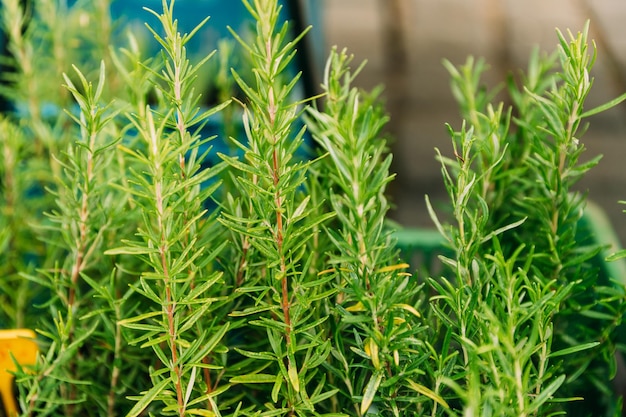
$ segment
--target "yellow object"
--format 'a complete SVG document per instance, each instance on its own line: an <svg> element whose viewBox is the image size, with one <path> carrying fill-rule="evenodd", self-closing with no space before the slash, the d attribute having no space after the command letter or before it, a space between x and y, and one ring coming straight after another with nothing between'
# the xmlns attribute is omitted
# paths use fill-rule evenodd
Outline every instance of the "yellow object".
<svg viewBox="0 0 626 417"><path fill-rule="evenodd" d="M18 415L16 402L12 391L13 376L11 372L15 372L16 368L14 360L21 365L32 365L36 362L38 351L38 347L35 341L35 334L32 330L26 329L15 329L11 330L0 330L0 393L4 407L5 414L9 417L13 417Z"/></svg>

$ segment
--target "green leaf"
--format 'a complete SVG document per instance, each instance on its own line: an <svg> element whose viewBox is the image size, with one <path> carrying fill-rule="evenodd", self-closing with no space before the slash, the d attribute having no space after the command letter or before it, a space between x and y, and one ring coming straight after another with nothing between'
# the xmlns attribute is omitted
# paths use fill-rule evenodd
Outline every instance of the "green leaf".
<svg viewBox="0 0 626 417"><path fill-rule="evenodd" d="M481 240L481 243L485 243L494 237L495 237L507 231L518 227L524 223L527 219L527 217L524 217L524 218L495 230L490 233Z"/></svg>
<svg viewBox="0 0 626 417"><path fill-rule="evenodd" d="M186 413L190 415L194 415L206 417L211 417L216 416L218 415L214 412L206 409L188 409L187 408Z"/></svg>
<svg viewBox="0 0 626 417"><path fill-rule="evenodd" d="M601 320L605 320L611 322L615 320L615 316L611 314L607 313L604 313L600 311L592 310L584 310L580 312L580 315L594 319Z"/></svg>
<svg viewBox="0 0 626 417"><path fill-rule="evenodd" d="M267 311L276 310L278 309L278 306L265 305L264 306L250 307L245 309L241 311L234 311L230 313L229 314L230 317L243 317Z"/></svg>
<svg viewBox="0 0 626 417"><path fill-rule="evenodd" d="M310 403L314 404L327 400L327 399L335 397L336 395L339 391L339 389L334 389L329 391L318 394L313 395L310 399ZM328 414L323 414L326 415Z"/></svg>
<svg viewBox="0 0 626 417"><path fill-rule="evenodd" d="M586 118L608 110L626 100L626 92L610 101L585 112L579 117Z"/></svg>
<svg viewBox="0 0 626 417"><path fill-rule="evenodd" d="M198 320L205 317L206 312L211 308L211 304L209 301L198 306L194 309L192 314L186 317L182 320L181 327L178 329L178 333L182 334L189 330L190 328L196 324Z"/></svg>
<svg viewBox="0 0 626 417"><path fill-rule="evenodd" d="M156 316L160 316L164 313L160 311L151 311L149 312L125 319L119 321L119 325L125 326L129 324L139 322Z"/></svg>
<svg viewBox="0 0 626 417"><path fill-rule="evenodd" d="M450 408L446 401L438 394L430 389L426 387L411 380L406 380L410 388L419 393L431 399L439 404L448 410Z"/></svg>
<svg viewBox="0 0 626 417"><path fill-rule="evenodd" d="M363 416L369 409L373 401L382 380L382 376L383 376L381 372L375 372L371 377L366 387L364 395L362 399L360 411Z"/></svg>
<svg viewBox="0 0 626 417"><path fill-rule="evenodd" d="M170 382L170 379L163 379L156 385L142 395L139 400L128 413L126 417L136 417L140 415L144 410L147 407L154 401L156 397L160 395L165 389Z"/></svg>
<svg viewBox="0 0 626 417"><path fill-rule="evenodd" d="M626 258L626 249L623 249L618 251L613 254L609 255L606 259L606 261L611 262L613 262L621 259Z"/></svg>
<svg viewBox="0 0 626 417"><path fill-rule="evenodd" d="M293 388L296 392L300 392L300 388L298 372L297 366L295 360L295 358L291 355L289 355L288 366L288 376L291 384Z"/></svg>
<svg viewBox="0 0 626 417"><path fill-rule="evenodd" d="M552 358L560 356L568 355L579 352L584 350L591 349L601 344L600 342L591 342L589 343L583 344L563 349L550 353L548 357Z"/></svg>
<svg viewBox="0 0 626 417"><path fill-rule="evenodd" d="M271 361L276 360L276 355L271 352L254 352L245 350L235 347L234 350L240 354L249 358L257 359L262 360L266 360Z"/></svg>
<svg viewBox="0 0 626 417"><path fill-rule="evenodd" d="M550 400L552 396L558 389L561 386L565 379L565 375L561 375L553 381L547 386L543 388L541 392L536 396L534 400L530 405L527 411L530 415L531 414L538 410L546 401Z"/></svg>
<svg viewBox="0 0 626 417"><path fill-rule="evenodd" d="M209 353L214 351L219 343L224 337L227 331L230 327L230 323L226 322L226 323L220 326L218 330L213 333L209 339L205 344L203 348L200 349L194 354L190 360L192 363L200 361L206 357Z"/></svg>
<svg viewBox="0 0 626 417"><path fill-rule="evenodd" d="M275 382L273 387L272 390L271 396L274 403L278 403L278 396L280 392L280 390L282 386L283 380L282 375L278 374L277 374L275 378Z"/></svg>
<svg viewBox="0 0 626 417"><path fill-rule="evenodd" d="M259 384L270 383L275 383L276 376L268 374L257 373L255 374L251 374L236 376L230 379L230 383L237 384L254 384L261 383Z"/></svg>
<svg viewBox="0 0 626 417"><path fill-rule="evenodd" d="M166 343L170 338L171 337L167 334L161 334L161 336L155 338L151 338L140 346L143 349L164 343ZM159 333L163 331L161 327ZM150 331L149 330L143 329L146 332ZM138 329L138 330L142 330L142 329ZM155 332L155 334L159 334L157 333Z"/></svg>
<svg viewBox="0 0 626 417"><path fill-rule="evenodd" d="M124 247L115 248L107 250L103 253L110 256L114 255L137 255L158 253L158 248L153 248L138 246L122 246Z"/></svg>

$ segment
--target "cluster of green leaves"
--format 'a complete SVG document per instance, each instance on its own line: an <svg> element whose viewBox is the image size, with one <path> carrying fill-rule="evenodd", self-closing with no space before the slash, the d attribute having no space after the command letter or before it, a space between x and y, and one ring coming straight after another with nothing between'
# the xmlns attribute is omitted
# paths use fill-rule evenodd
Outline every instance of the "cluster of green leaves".
<svg viewBox="0 0 626 417"><path fill-rule="evenodd" d="M204 169L201 165L206 153L202 148L211 138L202 137L201 130L209 118L229 102L202 112L198 105L200 95L193 90L196 73L211 56L207 56L197 64L191 65L186 55L185 45L208 18L202 22L189 34L181 35L177 30L177 23L173 16L173 3L164 4L162 15L152 11L158 19L164 35L149 27L164 52L161 72L152 71L154 88L159 98L154 109L148 104L142 114L128 114L131 123L142 142L120 148L130 156L133 174L124 190L140 208L142 220L136 231L141 240L125 241L125 246L109 249L106 255L128 255L140 258L148 268L133 286L135 291L151 302L152 306L120 321L120 325L136 331L137 336L128 343L145 348L151 348L163 367L150 373L153 386L138 401L128 415L139 415L152 401L159 400L165 404L162 412L176 415L197 414L198 410L214 407L214 388L210 375L211 370L219 369L212 361L213 352L228 328L228 324L219 319L219 309L229 299L220 295L222 272L213 270L212 264L223 248L226 242L215 242L215 215L207 215L204 205L219 184L202 186L221 171L220 165ZM209 315L212 320L200 320Z"/></svg>
<svg viewBox="0 0 626 417"><path fill-rule="evenodd" d="M389 205L385 196L385 187L394 178L388 173L392 156L386 155L386 142L380 138L380 132L387 119L376 101L376 94L364 95L351 85L356 74L348 70L352 59L343 52L333 51L327 65L323 87L326 94L325 112L310 108L312 134L327 156L321 163L317 179L323 190L329 190L327 200L337 217L326 229L333 249L329 254L329 261L339 292L334 310L332 361L327 365L339 389L336 402L358 398L353 411L354 415L378 414L409 415L418 411L421 402L434 400L447 406L444 401L427 387L418 382L422 373L421 362L428 360L421 341L424 328L419 311L421 287L406 271L408 264L399 263L395 240L384 224Z"/></svg>
<svg viewBox="0 0 626 417"><path fill-rule="evenodd" d="M584 111L584 103L593 82L589 75L595 59L595 49L588 51L588 25L580 34L567 38L559 31L559 49L553 57L534 55L519 88L512 78L507 86L513 107L490 104L496 93L482 89L479 80L485 64L470 59L458 69L446 62L452 77L452 87L466 121L458 133L451 129L455 158L439 157L443 164L444 180L451 198L455 224L443 225L433 216L440 230L454 250L455 256L443 260L454 270L453 279L430 280L437 295L432 298L435 315L452 331L440 356L451 364L444 380L471 415L488 411L495 415L543 415L564 409L577 415L598 411L597 398L609 399L614 404L599 404L606 409L616 409L608 378L598 378L599 373L615 376L615 330L624 312L624 290L619 284L599 281L598 266L591 263L601 249L580 225L585 202L584 195L573 191L573 186L600 158L580 163L584 147L579 140L585 129L580 127L583 120L622 101L624 96L596 109ZM568 407L572 400L584 397L584 406ZM447 357L451 351L459 352L460 358Z"/></svg>
<svg viewBox="0 0 626 417"><path fill-rule="evenodd" d="M297 42L304 32L292 40L287 23L279 25L280 7L273 1L255 1L253 6L245 2L256 23L255 40L247 42L239 36L234 35L252 58L255 79L248 83L235 70L232 75L248 99L242 104L246 141L231 137L244 158L220 155L232 169L234 188L226 197L226 204L220 220L231 233L235 244L235 255L228 258L236 260L234 291L242 296L238 308L229 315L237 319L238 327L252 329L252 334L242 335L242 347L233 346L245 361L227 371L231 384L243 384L244 391L252 392L248 384L260 386L254 395L247 395L242 405L242 413L256 413L259 407L252 406L259 397L273 400L260 408L269 414L304 414L314 411L316 404L332 395L316 377L318 366L326 360L330 347L319 328L326 319L317 306L320 300L332 294L324 291L328 279L317 279L314 252L310 250L317 226L326 221L333 213L314 214L314 202L305 194L307 173L312 162L301 159L297 154L303 143L305 128L298 126L301 107L294 93L301 75L289 73Z"/></svg>

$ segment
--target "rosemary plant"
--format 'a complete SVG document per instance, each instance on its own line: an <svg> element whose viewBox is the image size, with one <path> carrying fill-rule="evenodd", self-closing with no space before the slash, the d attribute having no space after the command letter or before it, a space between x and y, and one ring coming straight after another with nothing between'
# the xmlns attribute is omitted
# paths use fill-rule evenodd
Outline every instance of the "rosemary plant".
<svg viewBox="0 0 626 417"><path fill-rule="evenodd" d="M331 295L335 290L323 290L330 278L319 278L312 263L316 254L308 250L316 228L334 214L317 212L310 197L304 192L307 172L312 162L301 161L297 153L302 146L305 128L297 126L302 104L293 98L300 74L290 75L288 71L295 44L304 32L291 41L287 24L278 27L279 9L276 2L259 0L252 4L244 1L256 23L256 38L251 43L235 35L252 58L255 80L252 86L234 71L233 76L248 99L243 114L247 143L236 141L236 146L242 150L244 159L221 155L237 174L234 182L236 194L228 194L228 205L223 213L222 223L237 236L237 263L235 292L245 294L249 301L243 301L242 309L230 314L236 317L248 317L246 326L259 329L257 337L266 339L254 350L239 348L237 352L250 360L250 372L232 376L229 382L237 384L264 384L269 386L262 395L273 401L262 407L289 415L313 413L317 403L333 395L315 376L329 353L330 345L321 328L327 317L319 312L319 301Z"/></svg>
<svg viewBox="0 0 626 417"><path fill-rule="evenodd" d="M384 220L389 207L385 194L385 187L394 177L388 173L392 156L384 156L386 145L379 133L387 119L373 96L364 95L351 85L359 69L353 74L349 66L352 58L345 53L333 50L328 61L323 87L326 94L325 114L314 108L310 111L314 136L328 156L320 169L331 207L337 214L336 224L325 228L336 251L329 252L329 261L333 268L326 273L336 275L337 286L340 290L337 299L333 339L341 342L334 345L332 351L333 360L329 365L331 374L340 388L340 396L335 400L344 406L340 410L358 415L375 414L387 410L395 415L415 412L415 403L427 398L437 401L446 406L445 401L428 388L417 382L421 363L428 356L419 349L423 330L418 309L420 286L406 271L408 264L400 262L393 238ZM422 399L416 398L418 393L426 395Z"/></svg>
<svg viewBox="0 0 626 417"><path fill-rule="evenodd" d="M596 109L584 111L584 101L591 86L590 72L595 58L595 50L588 51L588 24L580 34L567 38L559 31L559 49L554 57L532 56L528 73L519 89L512 80L508 88L514 107L505 111L503 105L492 106L490 93L480 93L479 82L485 64L471 60L458 69L445 62L452 75L452 87L466 121L460 132L451 131L455 152L455 159L441 157L445 182L452 200L455 225L442 225L433 217L457 255L444 261L455 270L454 280L430 280L437 294L433 299L436 315L451 327L463 358L459 359L464 373L451 372L446 380L471 415L488 410L496 415L544 415L564 409L575 415L597 409L595 388L606 394L611 392L608 380L597 378L595 372L614 374L615 326L619 324L624 310L624 290L614 283L598 281L598 271L589 262L601 249L590 244L578 230L584 206L584 196L572 189L576 181L600 160L579 161L584 149L579 139L585 129L579 130L583 119L619 103L624 96ZM589 408L563 405L581 397ZM560 64L558 71L553 71L555 61Z"/></svg>

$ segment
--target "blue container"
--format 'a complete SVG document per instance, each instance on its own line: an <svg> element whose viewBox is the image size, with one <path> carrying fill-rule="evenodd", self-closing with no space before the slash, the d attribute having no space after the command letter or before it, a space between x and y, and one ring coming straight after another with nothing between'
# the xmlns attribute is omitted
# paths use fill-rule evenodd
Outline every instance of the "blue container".
<svg viewBox="0 0 626 417"><path fill-rule="evenodd" d="M203 56L216 49L221 39L233 39L228 27L232 28L239 34L245 34L253 23L251 15L240 0L176 0L174 6L174 18L178 20L178 31L183 34L191 32L201 21L210 16L210 20L196 33L187 46L187 50L190 56ZM298 46L298 54L291 69L294 73L302 70L302 86L305 96L311 96L316 92L324 62L324 45L321 25L320 0L279 0L279 4L282 8L281 20L289 20L293 37L312 24L312 29ZM160 28L159 22L145 8L161 13L163 5L161 0L118 0L112 2L111 11L112 17L118 25L119 30L131 29L135 33L145 32L144 21L156 30ZM149 52L157 51L159 46L154 39L149 39Z"/></svg>

